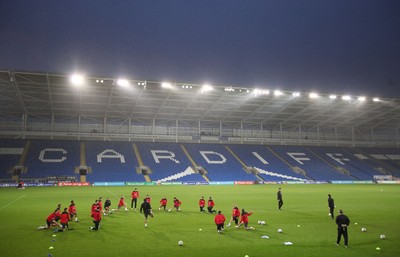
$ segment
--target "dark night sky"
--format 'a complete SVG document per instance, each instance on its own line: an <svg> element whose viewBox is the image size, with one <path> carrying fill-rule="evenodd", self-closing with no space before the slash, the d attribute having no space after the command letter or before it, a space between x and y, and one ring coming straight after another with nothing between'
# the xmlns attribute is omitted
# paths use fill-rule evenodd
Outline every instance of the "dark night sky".
<svg viewBox="0 0 400 257"><path fill-rule="evenodd" d="M213 84L304 91L316 90L320 92L400 98L400 0L278 0L274 1L242 0L185 0L123 1L101 0L60 1L48 0L2 0L0 4L0 69L8 69L47 72L70 73L77 69L89 75L124 76L133 79L162 80L199 83L207 82Z"/></svg>

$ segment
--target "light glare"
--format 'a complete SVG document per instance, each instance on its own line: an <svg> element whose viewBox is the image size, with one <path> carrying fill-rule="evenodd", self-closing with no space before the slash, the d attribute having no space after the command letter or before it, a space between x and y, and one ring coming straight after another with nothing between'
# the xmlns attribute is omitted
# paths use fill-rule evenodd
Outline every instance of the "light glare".
<svg viewBox="0 0 400 257"><path fill-rule="evenodd" d="M70 82L74 85L82 85L84 83L84 79L83 75L79 74L73 74L70 78Z"/></svg>
<svg viewBox="0 0 400 257"><path fill-rule="evenodd" d="M122 87L126 87L129 86L129 81L125 79L118 79L117 81L117 85Z"/></svg>

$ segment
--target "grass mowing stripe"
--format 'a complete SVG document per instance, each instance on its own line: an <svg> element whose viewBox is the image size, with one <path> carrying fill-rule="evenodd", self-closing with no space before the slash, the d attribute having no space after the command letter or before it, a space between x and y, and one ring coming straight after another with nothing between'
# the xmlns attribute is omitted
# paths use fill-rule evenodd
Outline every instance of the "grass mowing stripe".
<svg viewBox="0 0 400 257"><path fill-rule="evenodd" d="M27 195L23 195L21 196L20 197L16 199L1 207L0 210L1 210L7 207L21 199Z"/></svg>

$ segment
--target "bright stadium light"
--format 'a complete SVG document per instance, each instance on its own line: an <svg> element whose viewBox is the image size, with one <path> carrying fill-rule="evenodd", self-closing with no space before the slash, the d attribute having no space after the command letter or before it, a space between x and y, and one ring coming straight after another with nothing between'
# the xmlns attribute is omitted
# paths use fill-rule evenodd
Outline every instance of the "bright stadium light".
<svg viewBox="0 0 400 257"><path fill-rule="evenodd" d="M172 88L172 84L168 82L162 82L161 87L164 88L171 89Z"/></svg>
<svg viewBox="0 0 400 257"><path fill-rule="evenodd" d="M129 85L129 81L126 79L121 79L123 78L117 80L117 85L121 87L128 87Z"/></svg>
<svg viewBox="0 0 400 257"><path fill-rule="evenodd" d="M269 95L270 91L269 90L255 89L253 92L254 96L256 96L256 97L260 95Z"/></svg>
<svg viewBox="0 0 400 257"><path fill-rule="evenodd" d="M205 93L210 91L214 89L213 88L211 85L206 84L204 85L203 86L200 91L201 93Z"/></svg>
<svg viewBox="0 0 400 257"><path fill-rule="evenodd" d="M300 96L300 92L293 92L292 95L294 97L299 97Z"/></svg>
<svg viewBox="0 0 400 257"><path fill-rule="evenodd" d="M329 98L333 100L337 98L337 96L335 95L329 95Z"/></svg>
<svg viewBox="0 0 400 257"><path fill-rule="evenodd" d="M84 82L84 76L80 74L73 74L72 76L71 74L70 81L73 85L74 85L78 86L83 84Z"/></svg>
<svg viewBox="0 0 400 257"><path fill-rule="evenodd" d="M345 96L342 96L342 100L349 101L352 99L351 96L347 95L343 95Z"/></svg>
<svg viewBox="0 0 400 257"><path fill-rule="evenodd" d="M378 97L374 97L373 100L373 102L380 102L380 99Z"/></svg>
<svg viewBox="0 0 400 257"><path fill-rule="evenodd" d="M311 99L315 99L319 97L319 95L317 93L313 92L312 91L309 95L309 96Z"/></svg>
<svg viewBox="0 0 400 257"><path fill-rule="evenodd" d="M359 96L358 99L358 101L363 102L366 100L366 97L362 96Z"/></svg>
<svg viewBox="0 0 400 257"><path fill-rule="evenodd" d="M279 96L283 95L283 92L279 90L275 90L274 92L274 96Z"/></svg>

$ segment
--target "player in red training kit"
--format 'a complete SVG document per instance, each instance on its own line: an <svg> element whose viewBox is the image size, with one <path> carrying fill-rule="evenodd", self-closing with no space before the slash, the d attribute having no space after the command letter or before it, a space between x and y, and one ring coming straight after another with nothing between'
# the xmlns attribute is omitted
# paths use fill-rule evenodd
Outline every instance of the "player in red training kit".
<svg viewBox="0 0 400 257"><path fill-rule="evenodd" d="M248 221L249 223L248 216L252 215L252 212L247 213L243 208L241 214L241 219L239 224L235 227L238 228L243 224L244 224L244 228L247 230L254 229L253 227L248 227Z"/></svg>
<svg viewBox="0 0 400 257"><path fill-rule="evenodd" d="M70 216L70 220L73 220L74 216L75 218L75 222L78 222L79 221L77 217L77 213L76 208L74 201L75 200L71 200L71 204L69 205L68 212Z"/></svg>
<svg viewBox="0 0 400 257"><path fill-rule="evenodd" d="M92 231L96 231L100 228L99 227L101 220L102 216L101 218L101 213L99 208L97 208L93 214L93 222L95 225L94 227L90 227L90 230Z"/></svg>
<svg viewBox="0 0 400 257"><path fill-rule="evenodd" d="M203 195L199 201L199 204L200 212L204 212L205 210L204 211L205 204L205 200Z"/></svg>
<svg viewBox="0 0 400 257"><path fill-rule="evenodd" d="M176 210L176 211L180 211L180 206L182 203L180 200L175 197L174 196L173 204L173 208L177 209ZM171 208L167 211L171 211L172 207Z"/></svg>
<svg viewBox="0 0 400 257"><path fill-rule="evenodd" d="M61 229L59 230L55 230L55 232L62 232L66 229L69 229L69 227L68 223L70 219L70 215L67 210L67 208L64 208L64 210L61 214L60 221L61 225Z"/></svg>
<svg viewBox="0 0 400 257"><path fill-rule="evenodd" d="M39 225L38 230L44 229L48 229L52 227L50 226L57 226L61 227L61 225L55 220L56 218L56 211L58 210L56 210L50 214L46 219L46 226L40 226Z"/></svg>
<svg viewBox="0 0 400 257"><path fill-rule="evenodd" d="M235 221L235 225L237 226L239 222L240 212L239 208L234 204L233 206L232 215L230 220L227 226L231 226L231 222L234 221Z"/></svg>
<svg viewBox="0 0 400 257"><path fill-rule="evenodd" d="M160 206L158 210L161 210L162 207L164 211L166 210L167 202L168 202L166 198L164 196L160 201Z"/></svg>
<svg viewBox="0 0 400 257"><path fill-rule="evenodd" d="M218 213L215 217L214 220L217 227L217 232L220 233L223 231L224 231L224 223L226 219L224 215L220 212L222 211L218 211Z"/></svg>
<svg viewBox="0 0 400 257"><path fill-rule="evenodd" d="M129 211L125 202L124 197L125 196L121 196L121 197L118 204L118 209L122 208L123 206L125 209L125 211Z"/></svg>
<svg viewBox="0 0 400 257"><path fill-rule="evenodd" d="M150 205L151 203L151 197L148 195L146 195L145 199Z"/></svg>
<svg viewBox="0 0 400 257"><path fill-rule="evenodd" d="M209 213L212 214L210 213L214 213L217 211L213 210L213 208L215 204L211 197L210 196L208 202L208 206L207 208Z"/></svg>
<svg viewBox="0 0 400 257"><path fill-rule="evenodd" d="M93 217L94 213L98 206L98 200L94 200L96 201L92 204L91 209L91 217Z"/></svg>
<svg viewBox="0 0 400 257"><path fill-rule="evenodd" d="M137 189L136 187L132 192L131 195L131 209L133 209L133 205L135 210L136 210L137 206L137 200L140 196L139 191Z"/></svg>

